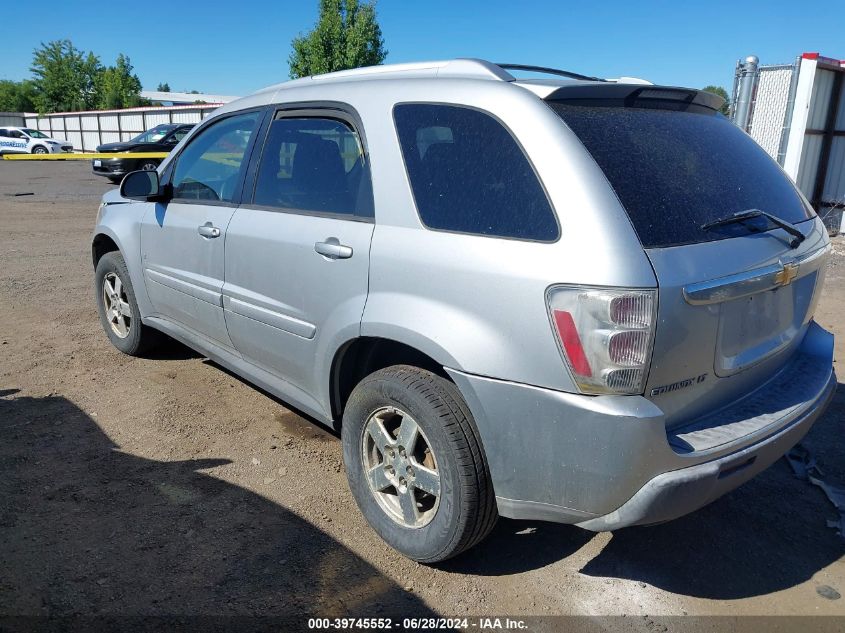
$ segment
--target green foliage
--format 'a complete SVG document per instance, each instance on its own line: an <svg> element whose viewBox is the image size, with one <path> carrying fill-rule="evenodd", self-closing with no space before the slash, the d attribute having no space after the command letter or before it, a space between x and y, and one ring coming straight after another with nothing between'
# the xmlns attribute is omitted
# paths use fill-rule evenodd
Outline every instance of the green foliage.
<svg viewBox="0 0 845 633"><path fill-rule="evenodd" d="M115 66L103 69L98 76L97 85L98 100L97 107L101 109L117 109L141 105L140 93L141 89L141 83L137 75L132 73L133 69L129 57L119 53Z"/></svg>
<svg viewBox="0 0 845 633"><path fill-rule="evenodd" d="M32 71L33 101L36 110L41 114L53 112L99 109L114 109L137 106L146 103L140 96L141 84L127 56L119 54L114 66L104 67L96 55L79 50L68 40L57 40L40 46L33 53Z"/></svg>
<svg viewBox="0 0 845 633"><path fill-rule="evenodd" d="M73 46L69 40L58 40L44 44L34 51L31 70L34 77L33 81L35 88L35 104L39 113L92 109L97 101L96 88L97 78L102 69L99 59L92 53L86 54Z"/></svg>
<svg viewBox="0 0 845 633"><path fill-rule="evenodd" d="M381 31L377 21L375 2L360 3L356 0L320 0L319 17L314 29L307 34L296 37L292 42L292 51L289 57L290 77L295 78L354 68L381 64L387 56Z"/></svg>
<svg viewBox="0 0 845 633"><path fill-rule="evenodd" d="M727 92L723 87L712 85L708 85L701 90L712 93L717 95L723 98L726 101L720 109L720 112L725 115L729 115L729 96Z"/></svg>
<svg viewBox="0 0 845 633"><path fill-rule="evenodd" d="M171 92L170 85L166 82L162 83L158 83L157 91L164 92Z"/></svg>
<svg viewBox="0 0 845 633"><path fill-rule="evenodd" d="M32 81L26 80L19 82L8 80L0 80L0 111L7 112L33 112L36 110L35 99L35 88Z"/></svg>

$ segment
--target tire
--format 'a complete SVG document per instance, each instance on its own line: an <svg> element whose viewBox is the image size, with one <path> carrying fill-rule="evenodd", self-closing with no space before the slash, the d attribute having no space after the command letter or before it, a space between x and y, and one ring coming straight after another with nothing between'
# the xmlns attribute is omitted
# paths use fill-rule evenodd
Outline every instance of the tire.
<svg viewBox="0 0 845 633"><path fill-rule="evenodd" d="M121 254L115 251L105 254L98 262L95 274L95 291L101 324L112 344L120 351L131 356L139 356L159 343L162 337L158 332L141 323L140 314L131 280L124 260ZM116 306L115 294L120 297L120 317L110 310L110 306Z"/></svg>
<svg viewBox="0 0 845 633"><path fill-rule="evenodd" d="M148 159L139 163L138 169L145 171L155 171L157 168L159 163L156 161Z"/></svg>
<svg viewBox="0 0 845 633"><path fill-rule="evenodd" d="M41 146L37 146L33 148L32 153L33 154L41 155L49 153L48 152L48 151L45 147Z"/></svg>
<svg viewBox="0 0 845 633"><path fill-rule="evenodd" d="M409 558L424 563L435 563L457 555L485 539L498 519L495 497L487 463L471 413L454 384L431 372L413 366L397 365L373 373L358 384L350 396L343 415L342 434L344 460L351 491L366 520L386 543ZM379 449L370 430L387 430L387 435L379 436L383 446ZM416 423L417 433L409 435L404 425ZM439 496L430 495L425 489L439 491ZM364 473L372 468L373 480ZM416 441L404 442L415 435Z"/></svg>

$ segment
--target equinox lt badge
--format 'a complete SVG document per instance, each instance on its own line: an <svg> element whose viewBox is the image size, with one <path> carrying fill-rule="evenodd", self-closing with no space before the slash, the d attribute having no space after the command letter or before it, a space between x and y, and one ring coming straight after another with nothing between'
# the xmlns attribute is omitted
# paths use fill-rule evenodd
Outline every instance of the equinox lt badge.
<svg viewBox="0 0 845 633"><path fill-rule="evenodd" d="M704 373L696 377L686 379L671 384L653 388L650 392L651 397L674 391L680 390L695 384L699 384L705 381L708 374Z"/></svg>

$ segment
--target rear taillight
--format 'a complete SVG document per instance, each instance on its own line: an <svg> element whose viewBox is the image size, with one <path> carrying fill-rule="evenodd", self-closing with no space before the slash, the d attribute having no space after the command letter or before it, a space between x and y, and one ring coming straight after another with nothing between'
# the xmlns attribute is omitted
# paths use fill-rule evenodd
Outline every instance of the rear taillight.
<svg viewBox="0 0 845 633"><path fill-rule="evenodd" d="M651 355L656 315L656 290L646 290L572 287L558 286L550 289L547 295L548 307L560 350L580 391L592 394L638 394L643 392Z"/></svg>

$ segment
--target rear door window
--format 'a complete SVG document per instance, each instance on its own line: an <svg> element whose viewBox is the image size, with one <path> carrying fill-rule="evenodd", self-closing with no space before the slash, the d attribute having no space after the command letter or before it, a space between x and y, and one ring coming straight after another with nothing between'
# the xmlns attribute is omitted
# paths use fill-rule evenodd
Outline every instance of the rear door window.
<svg viewBox="0 0 845 633"><path fill-rule="evenodd" d="M407 171L421 221L427 228L488 236L544 241L554 241L560 236L557 221L542 185L524 153L508 130L490 114L464 107L434 104L400 104L394 107L394 118Z"/></svg>
<svg viewBox="0 0 845 633"><path fill-rule="evenodd" d="M722 115L702 109L694 111L677 111L655 108L570 104L552 101L551 107L575 133L602 169L627 212L644 247L655 248L702 242L775 228L764 218L708 230L700 228L704 224L746 210L759 209L791 223L801 222L811 216L789 179L763 149Z"/></svg>

